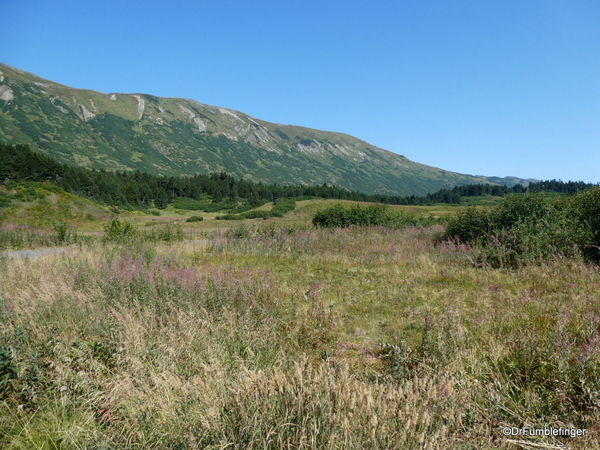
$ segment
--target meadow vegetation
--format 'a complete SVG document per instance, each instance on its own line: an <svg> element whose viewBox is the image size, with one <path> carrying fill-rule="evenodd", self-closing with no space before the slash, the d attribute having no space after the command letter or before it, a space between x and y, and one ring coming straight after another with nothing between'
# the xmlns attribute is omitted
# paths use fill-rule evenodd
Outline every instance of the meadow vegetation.
<svg viewBox="0 0 600 450"><path fill-rule="evenodd" d="M445 225L428 223L431 208L422 213L378 206L340 206L333 202L302 201L283 218L220 222L210 219L185 225L212 231L202 240L188 241L187 231L173 227L159 236L162 225L144 231L123 217L104 221L103 237L75 242L65 253L22 260L0 258L0 436L2 449L449 449L458 450L544 448L590 449L600 447L600 273L585 245L598 245L598 191L587 191L572 198L552 199L538 195L510 198L494 208L469 208ZM501 430L505 427L586 428L585 437L505 437ZM59 225L46 231L51 238L78 232ZM347 215L363 222L326 222ZM514 252L500 259L500 248ZM543 251L543 242L550 242L551 250Z"/></svg>
<svg viewBox="0 0 600 450"><path fill-rule="evenodd" d="M315 214L312 220L313 225L318 228L343 228L353 226L382 226L395 229L403 228L411 226L422 226L431 225L437 221L433 217L426 218L413 214L393 209L385 205L377 204L364 205L358 204L336 204L319 211Z"/></svg>
<svg viewBox="0 0 600 450"><path fill-rule="evenodd" d="M253 210L237 214L227 214L215 217L218 220L233 220L256 219L258 218L265 219L276 217L283 217L288 212L294 210L296 206L296 202L294 198L279 198L275 200L271 209L267 211L263 210Z"/></svg>
<svg viewBox="0 0 600 450"><path fill-rule="evenodd" d="M487 264L497 267L517 267L524 264L560 257L571 257L584 253L589 259L598 261L600 254L600 187L579 192L570 197L551 197L541 193L528 193L523 196L510 196L497 206L492 208L468 207L449 220L445 234L445 238L454 238L475 247L481 264Z"/></svg>

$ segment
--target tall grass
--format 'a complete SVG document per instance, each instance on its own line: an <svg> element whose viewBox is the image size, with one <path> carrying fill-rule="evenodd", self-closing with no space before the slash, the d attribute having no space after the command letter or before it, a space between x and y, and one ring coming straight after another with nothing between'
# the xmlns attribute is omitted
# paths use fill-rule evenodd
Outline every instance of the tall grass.
<svg viewBox="0 0 600 450"><path fill-rule="evenodd" d="M443 227L396 230L379 227L326 230L277 228L267 225L219 234L206 243L148 243L138 247L107 244L71 249L62 256L46 256L26 261L0 261L0 375L0 447L10 449L68 448L143 449L185 448L290 449L515 449L502 433L503 426L587 427L587 436L576 438L538 437L529 441L547 448L598 448L600 372L600 277L597 269L576 257L556 259L514 270L495 270L478 266L472 248L456 240L436 245Z"/></svg>
<svg viewBox="0 0 600 450"><path fill-rule="evenodd" d="M47 233L25 225L3 224L0 227L0 250L17 250L44 247L51 247L57 245L58 238L57 234Z"/></svg>

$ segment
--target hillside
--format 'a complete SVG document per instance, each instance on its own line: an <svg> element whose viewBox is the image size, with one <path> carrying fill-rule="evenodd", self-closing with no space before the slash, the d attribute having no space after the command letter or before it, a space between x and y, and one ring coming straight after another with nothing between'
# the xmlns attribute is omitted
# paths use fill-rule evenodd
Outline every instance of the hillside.
<svg viewBox="0 0 600 450"><path fill-rule="evenodd" d="M455 173L417 163L397 154L378 148L349 135L288 125L275 124L252 118L243 113L186 99L157 97L145 94L104 93L67 87L0 63L0 142L29 145L55 157L60 161L74 163L85 167L115 170L135 170L164 175L205 173L223 171L247 180L286 184L332 184L352 190L393 195L420 195L457 185L491 182L510 185L527 180L511 178L477 177Z"/></svg>

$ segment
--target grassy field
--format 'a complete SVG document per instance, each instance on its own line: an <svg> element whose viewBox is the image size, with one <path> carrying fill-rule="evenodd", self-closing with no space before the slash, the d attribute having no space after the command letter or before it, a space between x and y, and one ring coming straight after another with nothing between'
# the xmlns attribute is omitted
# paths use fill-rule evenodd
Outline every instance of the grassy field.
<svg viewBox="0 0 600 450"><path fill-rule="evenodd" d="M579 258L560 258L515 269L493 269L478 262L474 249L452 240L441 241L443 225L397 230L381 228L314 229L309 221L317 211L340 201L305 200L283 218L239 221L214 220L215 214L202 213L204 221L186 224L185 220L198 212L167 210L156 216L121 211L120 224L131 223L139 233L130 239L110 241L100 238L113 212L70 198L30 191L0 226L0 239L6 249L68 245L66 253L23 260L0 258L0 448L5 449L515 449L599 449L600 365L600 279L598 268ZM504 436L504 427L586 429L585 436ZM447 217L458 208L447 206L396 207L426 217ZM185 242L166 242L142 237L180 226ZM35 219L40 221L37 228L21 228Z"/></svg>
<svg viewBox="0 0 600 450"><path fill-rule="evenodd" d="M598 448L599 364L600 298L598 269L578 259L564 259L511 271L477 267L470 247L452 242L437 243L443 227L397 230L381 228L314 230L307 219L326 202L305 201L283 219L234 223L206 220L184 228L212 240L174 244L133 242L126 246L98 241L71 247L65 254L25 260L0 260L0 393L0 447L8 449L146 449L280 449L445 449ZM587 430L584 437L503 436L503 427L578 428ZM138 226L185 220L185 215L128 218ZM424 206L426 215L445 213Z"/></svg>
<svg viewBox="0 0 600 450"><path fill-rule="evenodd" d="M0 208L0 250L18 250L31 248L52 247L60 244L56 230L56 225L62 225L82 237L99 238L104 235L104 229L111 219L116 218L120 221L130 223L142 233L160 230L167 227L180 229L188 240L204 239L218 231L238 227L241 222L215 220L224 213L181 210L170 206L162 211L154 210L158 215L101 206L81 197L66 193L49 191L40 183L19 186L15 191L20 199L7 208ZM309 226L312 218L316 212L337 203L350 204L357 202L316 199L297 201L295 210L280 218L267 220L257 219L244 221L244 226L255 227L262 226L263 222L289 228L305 228ZM425 217L448 217L456 212L457 206L437 205L435 206L397 206L391 208ZM204 219L200 222L187 223L188 217L199 215ZM273 206L272 202L255 209L261 211L269 211ZM0 186L0 193L4 192Z"/></svg>

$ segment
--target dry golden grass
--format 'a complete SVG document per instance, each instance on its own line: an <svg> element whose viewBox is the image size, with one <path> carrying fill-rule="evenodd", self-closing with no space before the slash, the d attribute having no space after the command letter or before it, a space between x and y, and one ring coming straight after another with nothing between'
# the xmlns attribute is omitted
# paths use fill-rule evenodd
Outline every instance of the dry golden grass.
<svg viewBox="0 0 600 450"><path fill-rule="evenodd" d="M0 377L2 384L0 410L0 447L10 449L96 448L133 449L438 449L599 448L600 352L596 339L600 330L599 269L571 258L511 271L476 267L469 249L454 243L435 244L440 228L424 230L350 229L333 231L271 228L267 226L250 229L244 240L219 231L213 241L137 246L99 245L70 249L66 254L25 260L0 260ZM502 428L527 426L587 428L587 436L574 438L503 436Z"/></svg>

